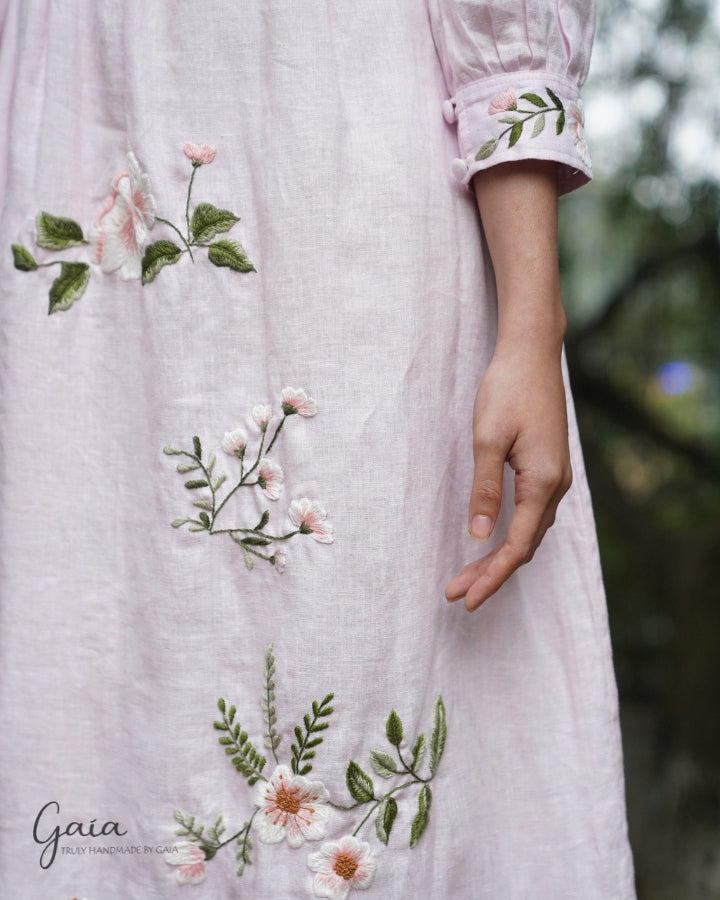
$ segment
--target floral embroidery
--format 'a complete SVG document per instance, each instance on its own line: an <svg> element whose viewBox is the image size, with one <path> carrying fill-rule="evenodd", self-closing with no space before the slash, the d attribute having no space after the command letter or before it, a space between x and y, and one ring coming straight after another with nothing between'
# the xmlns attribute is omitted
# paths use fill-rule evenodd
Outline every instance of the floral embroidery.
<svg viewBox="0 0 720 900"><path fill-rule="evenodd" d="M375 873L376 863L370 845L349 835L337 841L324 844L320 851L312 854L308 858L308 867L317 873L314 879L314 892L317 897L333 900L345 900L351 888L365 889L369 887Z"/></svg>
<svg viewBox="0 0 720 900"><path fill-rule="evenodd" d="M220 698L217 705L222 718L213 723L221 744L236 770L252 787L256 785L253 814L228 838L223 837L226 830L223 814L218 815L212 828L198 823L195 816L176 810L173 816L180 827L175 834L187 839L175 846L181 850L169 863L179 866L178 879L186 883L197 883L205 877L205 866L225 847L234 843L238 876L243 875L246 866L253 863L253 833L266 846L286 841L291 848L299 848L307 842L323 840L327 833L331 810L343 815L362 809L364 814L353 831L334 841L328 841L308 857L307 865L314 874L313 885L315 897L344 900L352 888L367 889L373 880L377 864L373 849L357 836L373 816L377 839L386 846L399 813L396 795L417 786L417 811L410 825L410 848L415 847L428 826L432 798L431 783L436 775L445 748L447 733L445 708L441 696L436 699L433 728L428 742L424 733L417 736L410 751L403 751L403 724L395 709L386 720L386 735L392 751L371 750L370 763L376 775L387 782L387 787L376 788L371 776L352 760L346 766L345 781L353 803L346 805L333 802L323 782L308 780L333 712L333 693L311 704L311 709L294 728L288 765L280 762L277 751L283 739L277 725L274 652L271 645L265 653L261 707L264 723L263 744L276 763L271 777L263 775L267 760L237 719L237 708Z"/></svg>
<svg viewBox="0 0 720 900"><path fill-rule="evenodd" d="M558 95L550 88L546 87L548 100L533 92L526 92L518 96L516 90L512 87L493 98L488 108L489 115L499 115L499 121L507 126L498 136L490 139L481 145L475 156L475 160L485 160L494 154L503 138L508 135L508 148L513 147L521 138L525 125L534 120L531 139L538 137L545 129L548 116L555 114L555 132L559 137L563 132L568 114L570 116L576 148L584 163L589 166L590 160L582 130L582 112L580 104L570 103L567 110ZM523 99L533 108L521 108L517 105Z"/></svg>
<svg viewBox="0 0 720 900"><path fill-rule="evenodd" d="M165 856L165 862L170 865L178 867L177 879L180 884L198 884L204 881L206 876L205 868L206 852L196 843L184 841L176 843L173 848L173 855Z"/></svg>
<svg viewBox="0 0 720 900"><path fill-rule="evenodd" d="M200 510L196 517L177 518L171 524L175 529L187 525L190 532L205 532L209 535L228 535L241 549L247 569L252 569L256 558L263 559L282 573L286 560L286 551L280 544L298 535L309 535L318 543L331 544L334 540L332 525L327 520L327 511L318 501L307 498L294 499L289 505L288 516L295 528L278 535L267 531L271 513L265 509L255 527L219 527L218 518L228 502L241 487L256 487L270 500L277 501L283 492L284 476L282 467L269 456L287 419L296 414L305 417L315 416L317 411L316 401L303 390L287 387L281 393L282 416L268 441L268 427L272 417L271 405L256 405L251 415L261 431L259 446L253 464L246 467L246 455L248 451L248 435L242 427L226 432L221 442L222 451L239 461L239 479L221 500L219 491L227 479L226 473L215 474L217 455L213 452L205 459L200 438L194 435L192 450L171 446L164 447L164 454L186 457L187 461L177 464L177 471L182 475L194 474L184 484L190 492L201 491L205 492L193 500L193 506Z"/></svg>
<svg viewBox="0 0 720 900"><path fill-rule="evenodd" d="M310 782L300 775L294 775L287 766L278 765L269 781L258 783L255 802L261 813L255 821L255 828L261 841L269 844L278 843L287 837L288 845L294 848L300 847L307 840L320 840L326 836L330 810L327 804L329 795L322 782Z"/></svg>
<svg viewBox="0 0 720 900"><path fill-rule="evenodd" d="M177 263L186 252L195 263L194 250L205 249L212 264L245 273L256 271L241 245L229 239L214 240L218 234L228 232L240 219L234 213L205 202L199 204L190 212L193 184L198 169L213 162L217 149L211 145L184 143L183 151L192 164L185 205L185 233L168 219L158 215L148 175L142 172L133 152L127 154L127 168L116 175L111 184L111 191L104 201L96 217L90 240L86 239L81 226L72 219L52 215L42 210L36 217L36 244L42 248L55 251L91 244L94 260L105 274L117 272L122 280L141 279L144 286L154 280L163 267ZM90 264L80 261L55 260L39 263L30 251L21 245L12 244L15 269L27 272L55 265L61 265L60 274L52 284L49 294L49 314L66 310L85 293L91 277ZM170 227L180 239L182 247L167 238L148 243L150 232L158 222Z"/></svg>
<svg viewBox="0 0 720 900"><path fill-rule="evenodd" d="M574 142L580 156L584 163L590 168L591 162L586 142L584 136L584 116L582 106L582 100L578 99L577 103L570 103L568 107L568 114Z"/></svg>

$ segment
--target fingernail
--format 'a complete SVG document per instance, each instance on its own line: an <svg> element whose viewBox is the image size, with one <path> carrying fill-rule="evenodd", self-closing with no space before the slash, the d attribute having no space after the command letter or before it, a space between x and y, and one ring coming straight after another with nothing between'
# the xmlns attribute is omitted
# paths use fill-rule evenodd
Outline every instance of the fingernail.
<svg viewBox="0 0 720 900"><path fill-rule="evenodd" d="M492 520L489 516L483 515L475 515L472 520L470 532L472 537L477 540L482 541L487 540L490 535L492 524Z"/></svg>

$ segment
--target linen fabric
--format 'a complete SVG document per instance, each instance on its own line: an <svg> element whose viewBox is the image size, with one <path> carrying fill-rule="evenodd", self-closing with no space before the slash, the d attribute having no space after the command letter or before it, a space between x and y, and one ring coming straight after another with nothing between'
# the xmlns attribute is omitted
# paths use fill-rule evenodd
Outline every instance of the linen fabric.
<svg viewBox="0 0 720 900"><path fill-rule="evenodd" d="M569 411L574 482L536 556L473 616L443 597L447 579L503 538L514 504L509 469L500 521L486 547L467 537L472 404L497 338L495 285L469 180L482 167L521 158L556 159L563 193L591 176L578 93L587 69L594 22L589 2L379 2L167 3L5 0L0 49L0 284L2 320L2 627L0 635L3 807L0 864L5 895L14 898L266 898L331 897L629 900L634 894L625 820L617 699L593 519L572 406Z"/></svg>

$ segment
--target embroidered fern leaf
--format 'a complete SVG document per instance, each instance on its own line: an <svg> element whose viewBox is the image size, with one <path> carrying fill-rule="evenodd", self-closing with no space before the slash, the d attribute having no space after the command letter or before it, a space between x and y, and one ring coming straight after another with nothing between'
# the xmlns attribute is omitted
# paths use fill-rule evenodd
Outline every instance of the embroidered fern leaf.
<svg viewBox="0 0 720 900"><path fill-rule="evenodd" d="M179 810L174 810L174 817L180 828L176 830L175 834L184 837L189 837L193 840L198 841L202 841L205 826L196 824L196 817L193 815L187 815Z"/></svg>
<svg viewBox="0 0 720 900"><path fill-rule="evenodd" d="M216 844L220 844L221 837L225 829L222 812L217 817L213 826L208 827L207 830L208 837Z"/></svg>
<svg viewBox="0 0 720 900"><path fill-rule="evenodd" d="M275 752L280 743L281 739L277 729L277 719L275 703L275 659L272 644L266 649L263 682L263 695L261 703L266 728L264 734L264 746L272 752L277 764L278 760Z"/></svg>
<svg viewBox="0 0 720 900"><path fill-rule="evenodd" d="M296 725L294 731L296 742L291 745L292 758L291 767L294 774L307 775L312 769L312 764L308 761L316 757L314 748L322 744L323 738L317 735L329 727L329 722L323 720L328 718L333 712L333 708L330 704L335 694L330 693L320 702L313 701L312 706L313 718L307 713L303 719L303 727Z"/></svg>
<svg viewBox="0 0 720 900"><path fill-rule="evenodd" d="M252 864L252 857L251 853L252 849L251 822L247 821L237 836L237 841L238 847L236 853L236 860L239 864L235 874L242 876L246 866Z"/></svg>
<svg viewBox="0 0 720 900"><path fill-rule="evenodd" d="M223 715L222 721L214 721L214 728L226 733L218 738L219 742L224 748L227 755L232 756L231 760L237 771L247 779L250 786L254 785L262 777L262 772L267 760L256 749L250 740L247 732L241 729L241 725L234 722L236 709L233 705L227 712L224 698L219 698L218 707Z"/></svg>

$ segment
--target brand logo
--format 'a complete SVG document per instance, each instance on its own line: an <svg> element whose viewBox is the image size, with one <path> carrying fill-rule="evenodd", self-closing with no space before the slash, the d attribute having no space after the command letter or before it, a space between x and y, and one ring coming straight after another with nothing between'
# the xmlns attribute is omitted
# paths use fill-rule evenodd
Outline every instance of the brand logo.
<svg viewBox="0 0 720 900"><path fill-rule="evenodd" d="M79 836L87 838L97 838L111 835L122 836L128 834L127 830L121 830L120 823L113 821L106 821L101 826L97 825L97 819L93 818L88 824L78 821L71 821L64 825L58 823L58 818L60 814L60 804L56 801L49 801L40 810L35 819L33 827L33 839L37 844L44 845L40 855L40 867L47 870L53 863L57 853L59 842L62 837L68 837Z"/></svg>

